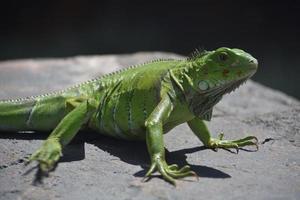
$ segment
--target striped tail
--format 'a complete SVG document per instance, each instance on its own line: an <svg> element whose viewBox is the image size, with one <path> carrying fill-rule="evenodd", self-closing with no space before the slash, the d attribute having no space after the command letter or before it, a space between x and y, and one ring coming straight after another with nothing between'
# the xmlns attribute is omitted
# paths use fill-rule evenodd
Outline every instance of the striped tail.
<svg viewBox="0 0 300 200"><path fill-rule="evenodd" d="M53 130L60 121L66 114L65 103L65 99L60 97L54 97L46 99L47 98L23 100L19 101L0 101L0 131L35 131L33 130L42 131L48 131Z"/></svg>
<svg viewBox="0 0 300 200"><path fill-rule="evenodd" d="M29 128L27 124L28 118L34 106L34 101L30 101L24 102L23 101L17 102L11 102L7 101L7 102L3 101L2 103L0 100L0 130L5 131L13 131L28 130L28 127Z"/></svg>

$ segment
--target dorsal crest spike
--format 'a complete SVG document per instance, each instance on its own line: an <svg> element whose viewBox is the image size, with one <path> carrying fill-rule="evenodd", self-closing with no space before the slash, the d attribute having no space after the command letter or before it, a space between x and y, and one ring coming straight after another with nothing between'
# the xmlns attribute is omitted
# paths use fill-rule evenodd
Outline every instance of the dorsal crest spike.
<svg viewBox="0 0 300 200"><path fill-rule="evenodd" d="M196 48L188 57L187 60L192 61L205 55L209 52L207 51L202 47L198 47L200 48Z"/></svg>
<svg viewBox="0 0 300 200"><path fill-rule="evenodd" d="M119 70L111 72L107 74L102 75L95 78L90 79L81 83L68 87L64 89L46 93L45 94L35 95L27 97L14 99L0 99L0 103L21 103L24 101L28 101L33 100L37 98L43 98L52 95L58 95L64 92L66 92L72 89L75 89L83 85L93 83L100 80L120 73L128 70L143 66L144 65L151 63L160 62L172 61L176 60L180 60L182 59L165 58L161 58L159 59L155 59L138 64L125 67ZM102 87L104 87L104 83L100 83Z"/></svg>

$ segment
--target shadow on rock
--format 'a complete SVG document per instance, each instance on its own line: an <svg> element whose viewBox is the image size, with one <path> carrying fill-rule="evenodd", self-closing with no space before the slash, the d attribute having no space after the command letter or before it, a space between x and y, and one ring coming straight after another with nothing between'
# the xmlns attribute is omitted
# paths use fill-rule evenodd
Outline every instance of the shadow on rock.
<svg viewBox="0 0 300 200"><path fill-rule="evenodd" d="M131 141L119 140L101 135L90 131L80 131L68 146L63 149L63 157L60 159L58 164L61 162L69 162L81 160L85 158L85 154L84 143L86 142L94 145L100 149L109 153L114 156L118 157L124 162L135 165L139 165L144 169L140 171L135 173L134 176L139 177L143 177L147 171L150 166L150 162L149 155L147 149L146 143L141 141ZM169 164L178 164L179 166L190 165L192 170L196 172L200 177L217 178L230 178L231 176L219 170L215 169L211 167L198 165L192 165L187 162L187 158L186 154L193 153L199 151L207 150L204 146L191 148L170 152L166 148L166 158ZM44 140L48 137L49 133L39 132L35 133L8 133L0 134L0 138L9 139L32 140L34 139L39 140ZM37 171L36 176L36 181L39 183L44 175ZM30 171L34 170L36 168L32 168Z"/></svg>
<svg viewBox="0 0 300 200"><path fill-rule="evenodd" d="M128 141L118 140L102 136L100 140L91 140L87 142L96 146L100 149L109 153L112 155L117 157L124 162L135 165L139 165L144 169L135 173L134 176L139 177L144 177L147 171L150 166L150 162L149 155L147 151L147 147L145 142ZM204 147L193 147L195 148L184 149L176 151L170 152L166 149L166 158L169 164L178 164L179 166L190 165L192 170L196 172L200 177L217 178L230 178L230 175L214 168L205 166L197 165L192 165L187 162L187 158L186 154L207 149Z"/></svg>
<svg viewBox="0 0 300 200"><path fill-rule="evenodd" d="M31 131L17 132L11 132L7 131L3 132L1 130L0 134L0 138L3 139L10 139L27 140L34 140L32 139L39 140L45 140L48 136L51 133L47 132L35 132Z"/></svg>
<svg viewBox="0 0 300 200"><path fill-rule="evenodd" d="M200 147L195 147L191 148L183 149L176 151L170 152L166 151L166 155L169 162L170 163L175 163L181 165L179 166L190 165L191 167L191 169L197 173L199 177L216 178L228 178L232 177L228 174L217 169L211 167L199 165L193 165L188 163L186 159L187 159L186 153L187 154L205 150L210 150L203 146Z"/></svg>
<svg viewBox="0 0 300 200"><path fill-rule="evenodd" d="M21 175L25 176L35 171L34 180L32 181L32 185L36 185L35 186L43 184L43 182L44 178L48 177L50 172L55 171L55 170L58 165L58 163L56 163L56 164L53 169L52 169L48 172L43 172L40 167L38 163L37 165L32 167L29 169L24 173ZM25 165L27 165L26 162Z"/></svg>

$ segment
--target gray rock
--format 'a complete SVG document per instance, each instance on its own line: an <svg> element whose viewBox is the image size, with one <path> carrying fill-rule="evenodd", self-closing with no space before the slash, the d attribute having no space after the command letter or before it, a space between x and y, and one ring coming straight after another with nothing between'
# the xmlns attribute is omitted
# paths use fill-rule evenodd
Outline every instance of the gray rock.
<svg viewBox="0 0 300 200"><path fill-rule="evenodd" d="M25 167L24 160L38 148L48 134L36 133L0 133L0 199L6 200L13 199L110 199L188 199L300 199L300 102L284 94L261 85L252 81L248 82L233 93L225 96L221 102L215 108L212 121L208 125L215 136L220 132L224 132L226 138L239 138L249 135L254 135L258 137L260 142L258 152L240 151L239 155L223 150L216 152L203 148L201 142L196 138L185 124L179 126L165 136L165 142L168 150L167 157L169 163L190 164L200 177L199 182L192 178L186 180L177 181L177 187L172 186L158 177L154 177L147 183L140 182L149 165L149 160L145 143L131 142L118 140L91 133L82 133L64 150L64 156L54 172L48 177L41 180L42 184L37 183L39 177L33 164ZM0 63L0 98L13 98L39 94L61 89L103 74L120 69L121 67L139 63L156 58L172 57L176 58L181 57L173 53L139 53L128 55L83 56L61 59L39 59L8 61Z"/></svg>

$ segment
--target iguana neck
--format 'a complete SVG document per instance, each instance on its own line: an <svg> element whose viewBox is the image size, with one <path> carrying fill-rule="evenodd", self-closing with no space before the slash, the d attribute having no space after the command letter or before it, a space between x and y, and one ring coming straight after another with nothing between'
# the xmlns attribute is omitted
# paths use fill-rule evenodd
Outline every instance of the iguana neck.
<svg viewBox="0 0 300 200"><path fill-rule="evenodd" d="M179 87L183 93L183 94L191 112L193 112L195 116L200 117L204 115L208 112L221 100L223 95L229 93L237 88L250 77L246 77L230 81L218 80L205 80L207 84L209 84L210 88L209 90L198 92L200 91L194 88L198 86L195 86L194 83L193 78L196 73L199 73L199 69L195 70L194 66L188 66L188 67L180 69L174 72L172 78L176 83Z"/></svg>

